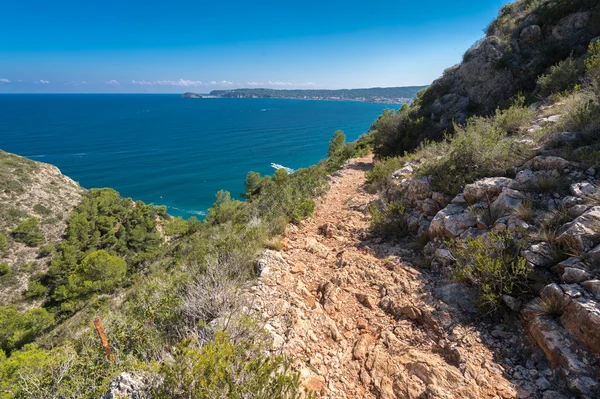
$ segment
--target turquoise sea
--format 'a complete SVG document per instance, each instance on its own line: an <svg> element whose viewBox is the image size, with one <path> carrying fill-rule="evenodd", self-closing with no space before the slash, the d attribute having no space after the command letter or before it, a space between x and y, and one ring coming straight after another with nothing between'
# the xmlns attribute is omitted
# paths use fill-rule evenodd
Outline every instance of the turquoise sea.
<svg viewBox="0 0 600 399"><path fill-rule="evenodd" d="M266 99L182 99L179 95L119 94L0 94L0 149L55 165L85 188L112 187L124 196L158 205L166 205L170 214L185 217L202 214L212 205L217 191L224 188L237 197L243 190L243 182L248 171L273 174L272 162L294 169L310 166L326 156L328 142L335 130L342 129L351 141L366 131L383 109L398 106L357 102Z"/></svg>

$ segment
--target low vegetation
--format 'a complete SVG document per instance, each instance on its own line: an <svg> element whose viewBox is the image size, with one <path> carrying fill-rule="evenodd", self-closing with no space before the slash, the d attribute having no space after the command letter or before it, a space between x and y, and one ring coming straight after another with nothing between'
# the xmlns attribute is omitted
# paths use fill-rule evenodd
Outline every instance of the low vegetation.
<svg viewBox="0 0 600 399"><path fill-rule="evenodd" d="M22 243L28 246L33 247L37 246L44 241L43 237L38 227L39 223L39 219L32 217L20 223L16 228L12 230L11 235L14 240Z"/></svg>
<svg viewBox="0 0 600 399"><path fill-rule="evenodd" d="M509 232L494 232L477 238L468 238L465 243L459 242L450 243L457 265L455 276L457 280L466 282L474 287L479 293L479 303L482 309L488 314L495 314L503 307L502 295L508 295L519 297L529 291L527 280L530 272L526 265L526 260L519 255L523 247L523 243L515 240Z"/></svg>

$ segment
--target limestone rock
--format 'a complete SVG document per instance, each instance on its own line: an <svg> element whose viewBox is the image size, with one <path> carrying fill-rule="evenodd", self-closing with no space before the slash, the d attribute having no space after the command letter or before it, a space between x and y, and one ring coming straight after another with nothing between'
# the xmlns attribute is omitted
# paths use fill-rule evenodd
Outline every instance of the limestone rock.
<svg viewBox="0 0 600 399"><path fill-rule="evenodd" d="M561 171L568 166L570 162L561 157L553 156L536 156L524 164L524 169L543 170L557 170Z"/></svg>
<svg viewBox="0 0 600 399"><path fill-rule="evenodd" d="M476 219L465 207L455 204L451 204L436 214L431 223L429 230L430 234L434 237L444 236L450 238L457 237L470 227L474 227L476 224Z"/></svg>
<svg viewBox="0 0 600 399"><path fill-rule="evenodd" d="M521 31L520 36L521 40L526 43L531 44L538 42L542 37L542 31L539 25L532 25L525 28Z"/></svg>
<svg viewBox="0 0 600 399"><path fill-rule="evenodd" d="M536 266L543 267L552 265L554 262L552 255L552 250L550 246L547 242L541 242L536 244L531 245L528 249L524 250L521 255L526 259L532 264Z"/></svg>
<svg viewBox="0 0 600 399"><path fill-rule="evenodd" d="M599 191L597 187L588 182L578 182L570 185L570 191L572 195L581 198L585 198L591 196Z"/></svg>
<svg viewBox="0 0 600 399"><path fill-rule="evenodd" d="M324 259L328 257L329 251L327 247L319 242L313 237L310 237L306 239L305 244L305 248L310 252Z"/></svg>
<svg viewBox="0 0 600 399"><path fill-rule="evenodd" d="M367 308L371 310L373 310L376 308L377 304L376 300L372 296L367 294L358 293L357 292L356 297L359 303L360 303Z"/></svg>
<svg viewBox="0 0 600 399"><path fill-rule="evenodd" d="M558 24L552 30L552 34L555 39L559 40L563 40L573 35L578 31L586 27L590 20L590 12L580 12L572 14L561 19Z"/></svg>
<svg viewBox="0 0 600 399"><path fill-rule="evenodd" d="M570 267L565 267L561 278L564 282L568 284L576 283L580 283L584 281L589 280L591 276L589 273L584 270L576 268Z"/></svg>
<svg viewBox="0 0 600 399"><path fill-rule="evenodd" d="M595 296L596 296L596 298L600 300L600 280L590 280L583 282L583 284L582 284L586 289L589 292Z"/></svg>
<svg viewBox="0 0 600 399"><path fill-rule="evenodd" d="M600 352L600 304L593 299L581 297L570 301L566 307L565 311L561 317L561 323L570 333L573 337L596 353Z"/></svg>
<svg viewBox="0 0 600 399"><path fill-rule="evenodd" d="M491 204L492 208L498 213L502 215L506 215L510 211L515 209L523 203L524 196L521 192L505 187L502 190L502 191L496 200Z"/></svg>
<svg viewBox="0 0 600 399"><path fill-rule="evenodd" d="M432 199L428 198L426 199L425 199L421 205L421 207L425 216L435 216L440 210L441 209L439 204L435 201Z"/></svg>
<svg viewBox="0 0 600 399"><path fill-rule="evenodd" d="M557 239L560 242L576 245L581 249L589 248L599 241L598 233L600 230L600 206L595 206L584 213L573 221L564 225L560 230Z"/></svg>
<svg viewBox="0 0 600 399"><path fill-rule="evenodd" d="M505 305L510 309L516 312L518 312L520 309L522 305L521 301L520 301L513 297L508 295L502 295L502 299Z"/></svg>
<svg viewBox="0 0 600 399"><path fill-rule="evenodd" d="M319 233L320 233L325 237L329 238L333 237L334 234L336 230L335 226L331 223L327 223L322 225L319 227Z"/></svg>
<svg viewBox="0 0 600 399"><path fill-rule="evenodd" d="M432 193L431 187L429 181L427 177L423 177L419 178L415 178L411 179L408 185L406 197L409 201L423 200L430 197Z"/></svg>
<svg viewBox="0 0 600 399"><path fill-rule="evenodd" d="M111 382L109 390L101 399L148 399L152 398L150 390L151 387L140 377L127 372L123 372Z"/></svg>
<svg viewBox="0 0 600 399"><path fill-rule="evenodd" d="M411 164L407 164L402 168L393 172L392 174L392 178L394 179L398 179L399 180L403 178L409 178L412 176L414 169L412 165Z"/></svg>
<svg viewBox="0 0 600 399"><path fill-rule="evenodd" d="M468 202L473 203L481 200L492 199L502 192L503 187L509 187L513 182L513 180L505 177L493 177L489 178L485 178L477 181L471 184L467 184L464 189L463 192L464 197Z"/></svg>

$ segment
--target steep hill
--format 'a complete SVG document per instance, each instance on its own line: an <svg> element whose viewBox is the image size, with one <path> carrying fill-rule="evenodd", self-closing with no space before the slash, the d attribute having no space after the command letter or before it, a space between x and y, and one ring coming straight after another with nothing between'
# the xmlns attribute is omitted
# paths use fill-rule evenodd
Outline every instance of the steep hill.
<svg viewBox="0 0 600 399"><path fill-rule="evenodd" d="M396 136L383 145L387 148L382 155L400 155L405 151L413 150L425 139L442 139L444 131L453 131L452 122L463 124L471 115L491 115L498 107L507 108L519 93L524 94L529 102L534 101L547 94L542 92L538 78L552 69L556 64L570 57L582 64L581 57L585 54L592 39L600 35L600 5L594 0L518 0L502 8L497 19L488 26L485 37L466 51L460 64L450 67L425 90L420 92L412 108L405 110L408 121L398 126ZM577 77L573 78L573 71L562 77L563 85L577 84Z"/></svg>
<svg viewBox="0 0 600 399"><path fill-rule="evenodd" d="M75 207L81 200L84 190L75 182L62 174L55 166L34 161L15 155L0 151L0 262L8 266L1 274L0 279L0 303L5 304L22 301L22 291L26 289L29 277L36 272L43 272L47 269L48 257L52 255L55 244L59 243L66 229L69 216Z"/></svg>

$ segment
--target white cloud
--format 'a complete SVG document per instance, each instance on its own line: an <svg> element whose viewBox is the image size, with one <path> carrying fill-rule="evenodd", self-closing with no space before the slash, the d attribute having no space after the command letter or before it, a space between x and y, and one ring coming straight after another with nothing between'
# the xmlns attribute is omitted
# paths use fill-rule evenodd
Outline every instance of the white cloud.
<svg viewBox="0 0 600 399"><path fill-rule="evenodd" d="M47 84L51 83L47 80L42 79L38 81L40 82L39 83L43 84Z"/></svg>
<svg viewBox="0 0 600 399"><path fill-rule="evenodd" d="M10 83L11 81L9 79L3 78L1 80L0 78L0 83Z"/></svg>
<svg viewBox="0 0 600 399"><path fill-rule="evenodd" d="M116 86L121 84L116 80L113 79L106 82L107 85L111 85Z"/></svg>
<svg viewBox="0 0 600 399"><path fill-rule="evenodd" d="M132 84L139 85L163 85L180 86L184 87L195 86L201 86L206 84L201 81L181 79L177 80L158 80L148 81L144 80L138 81L140 80L132 80Z"/></svg>
<svg viewBox="0 0 600 399"><path fill-rule="evenodd" d="M75 81L66 82L65 85L70 86L76 86L85 85L88 83L85 81L79 81L73 80Z"/></svg>
<svg viewBox="0 0 600 399"><path fill-rule="evenodd" d="M315 86L316 84L312 82L297 83L284 81L268 81L267 85L274 86L304 87L307 86Z"/></svg>
<svg viewBox="0 0 600 399"><path fill-rule="evenodd" d="M180 79L178 80L153 80L149 81L145 80L132 80L131 83L135 85L145 86L156 85L166 85L183 87L204 86L231 86L236 84L234 82L225 80L219 81L212 80L212 81L205 82L197 80Z"/></svg>
<svg viewBox="0 0 600 399"><path fill-rule="evenodd" d="M261 82L257 82L253 81L251 82L247 82L247 85L252 86L261 86L265 84Z"/></svg>

